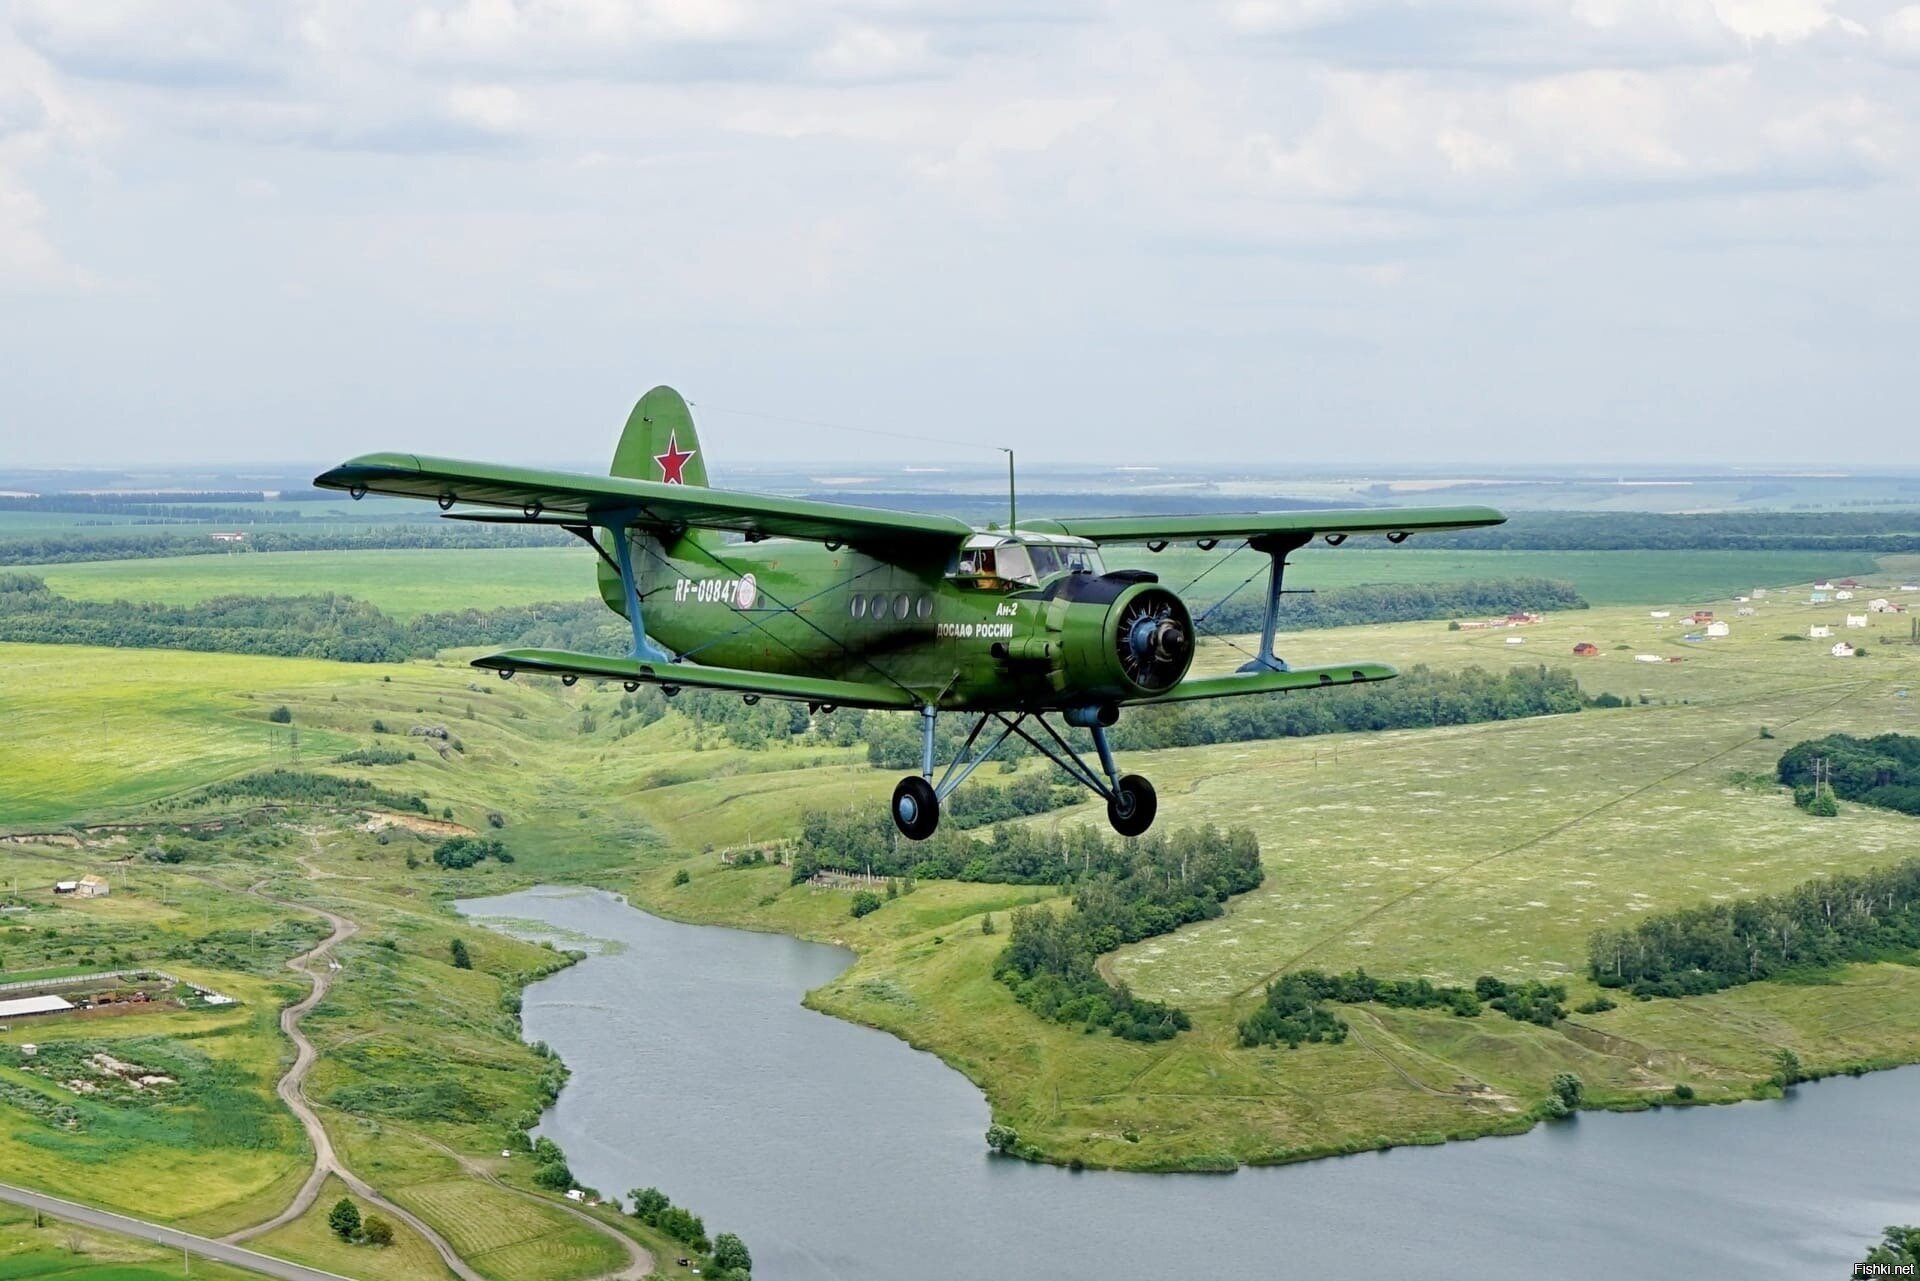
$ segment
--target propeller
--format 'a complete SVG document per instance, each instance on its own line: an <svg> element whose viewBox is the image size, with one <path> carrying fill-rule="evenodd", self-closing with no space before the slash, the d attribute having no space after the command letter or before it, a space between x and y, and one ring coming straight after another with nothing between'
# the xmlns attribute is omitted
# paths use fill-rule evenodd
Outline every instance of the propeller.
<svg viewBox="0 0 1920 1281"><path fill-rule="evenodd" d="M1136 594L1123 608L1116 629L1116 648L1121 667L1128 679L1145 691L1158 692L1172 687L1184 673L1193 655L1194 639L1186 609L1177 596L1161 589Z"/></svg>

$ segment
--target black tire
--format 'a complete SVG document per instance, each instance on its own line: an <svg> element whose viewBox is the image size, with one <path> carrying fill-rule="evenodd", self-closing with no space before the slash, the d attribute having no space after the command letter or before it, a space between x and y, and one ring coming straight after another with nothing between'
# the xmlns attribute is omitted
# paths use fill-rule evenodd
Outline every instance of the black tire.
<svg viewBox="0 0 1920 1281"><path fill-rule="evenodd" d="M1119 835L1131 837L1143 834L1151 827L1157 813L1157 796L1153 787L1145 778L1135 775L1126 775L1121 778L1113 796L1108 801L1107 810L1110 824Z"/></svg>
<svg viewBox="0 0 1920 1281"><path fill-rule="evenodd" d="M937 828L940 817L940 803L933 786L920 776L909 776L900 780L894 791L891 809L892 818L901 834L911 840L920 841L929 838Z"/></svg>

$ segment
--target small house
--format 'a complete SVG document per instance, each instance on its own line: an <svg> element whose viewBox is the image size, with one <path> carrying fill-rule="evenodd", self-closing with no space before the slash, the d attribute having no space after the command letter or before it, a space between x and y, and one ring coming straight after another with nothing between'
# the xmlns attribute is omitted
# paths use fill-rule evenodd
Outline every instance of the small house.
<svg viewBox="0 0 1920 1281"><path fill-rule="evenodd" d="M1660 663L1664 661L1661 656L1653 654L1636 654L1634 661L1642 663Z"/></svg>
<svg viewBox="0 0 1920 1281"><path fill-rule="evenodd" d="M1828 591L1816 590L1809 596L1809 603L1815 604L1826 603L1830 598Z"/></svg>
<svg viewBox="0 0 1920 1281"><path fill-rule="evenodd" d="M1756 615L1756 609L1752 606L1742 606L1737 611L1737 616L1744 617L1751 617Z"/></svg>
<svg viewBox="0 0 1920 1281"><path fill-rule="evenodd" d="M1840 581L1837 586L1841 588L1848 589L1858 588L1860 585L1857 580L1851 578L1847 578Z"/></svg>
<svg viewBox="0 0 1920 1281"><path fill-rule="evenodd" d="M1841 589L1835 592L1833 597L1837 601L1845 601L1853 599L1855 594L1852 590Z"/></svg>
<svg viewBox="0 0 1920 1281"><path fill-rule="evenodd" d="M1823 579L1816 581L1813 585L1813 590L1818 591L1829 591L1833 589L1833 582Z"/></svg>
<svg viewBox="0 0 1920 1281"><path fill-rule="evenodd" d="M248 535L244 532L236 531L234 532L215 532L210 535L211 540L226 543L241 543L246 541Z"/></svg>
<svg viewBox="0 0 1920 1281"><path fill-rule="evenodd" d="M95 874L88 874L81 877L77 883L76 894L81 897L106 897L110 892L109 882L105 878Z"/></svg>
<svg viewBox="0 0 1920 1281"><path fill-rule="evenodd" d="M1870 612L1879 613L1887 613L1894 612L1894 606L1888 598L1876 598L1869 601L1867 607Z"/></svg>
<svg viewBox="0 0 1920 1281"><path fill-rule="evenodd" d="M1724 621L1710 622L1706 630L1706 634L1709 638L1726 637L1730 635L1730 625Z"/></svg>
<svg viewBox="0 0 1920 1281"><path fill-rule="evenodd" d="M1596 644L1588 642L1579 642L1574 645L1573 652L1576 656L1587 657L1593 657L1598 656L1600 652Z"/></svg>
<svg viewBox="0 0 1920 1281"><path fill-rule="evenodd" d="M1850 658L1856 656L1856 648L1848 643L1843 641L1837 643L1831 648L1831 655L1837 658Z"/></svg>
<svg viewBox="0 0 1920 1281"><path fill-rule="evenodd" d="M1710 610L1697 610L1692 613L1690 621L1696 624L1700 624L1710 622L1714 619L1714 612Z"/></svg>
<svg viewBox="0 0 1920 1281"><path fill-rule="evenodd" d="M1830 626L1822 625L1814 625L1810 627L1809 637L1815 639L1830 638L1832 634L1832 630Z"/></svg>
<svg viewBox="0 0 1920 1281"><path fill-rule="evenodd" d="M1667 610L1656 610L1650 612L1650 618L1657 620L1663 620L1671 617L1671 611Z"/></svg>
<svg viewBox="0 0 1920 1281"><path fill-rule="evenodd" d="M1864 614L1856 615L1848 613L1845 617L1845 627L1850 628L1865 628L1868 624L1868 617Z"/></svg>
<svg viewBox="0 0 1920 1281"><path fill-rule="evenodd" d="M1908 582L1901 585L1899 590L1903 592L1913 592L1920 591L1920 584Z"/></svg>
<svg viewBox="0 0 1920 1281"><path fill-rule="evenodd" d="M1520 636L1512 636L1505 638L1506 645L1521 645L1525 643L1525 638Z"/></svg>

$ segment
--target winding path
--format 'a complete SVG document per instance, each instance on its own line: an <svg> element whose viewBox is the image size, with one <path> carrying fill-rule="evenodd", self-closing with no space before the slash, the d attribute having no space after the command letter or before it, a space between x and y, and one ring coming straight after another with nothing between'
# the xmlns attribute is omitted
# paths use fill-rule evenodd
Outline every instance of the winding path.
<svg viewBox="0 0 1920 1281"><path fill-rule="evenodd" d="M295 1061L277 1083L275 1091L299 1119L315 1150L314 1168L287 1208L267 1221L229 1234L221 1240L230 1245L258 1237L296 1220L313 1206L329 1174L337 1177L356 1195L411 1227L432 1246L449 1269L464 1281L484 1281L435 1230L413 1213L389 1201L351 1171L339 1157L326 1130L304 1094L304 1083L319 1054L300 1027L301 1019L324 999L333 981L333 970L324 964L333 949L358 931L357 922L313 904L295 904L266 895L259 881L247 892L283 908L317 913L330 923L330 935L312 949L289 961L288 966L308 976L313 986L307 996L281 1010L280 1027L296 1047ZM625 1267L597 1281L639 1281L653 1273L653 1255L630 1237L580 1209L555 1202L506 1184L481 1163L425 1135L417 1136L455 1159L466 1171L506 1191L565 1212L620 1243L629 1259ZM303 858L297 860L311 879L329 877Z"/></svg>
<svg viewBox="0 0 1920 1281"><path fill-rule="evenodd" d="M330 935L311 950L289 961L288 966L308 976L313 987L307 996L281 1010L280 1027L296 1047L296 1060L276 1085L276 1092L301 1122L315 1151L314 1170L286 1209L266 1222L228 1234L223 1241L236 1244L270 1232L299 1218L313 1206L328 1175L337 1177L357 1196L412 1228L434 1248L448 1268L463 1281L487 1281L467 1264L438 1232L416 1215L390 1201L351 1171L340 1159L325 1128L305 1096L304 1084L318 1053L299 1025L303 1017L324 998L332 982L332 970L316 963L327 959L332 949L358 931L358 924L328 909L271 898L256 883L248 892L286 909L316 912L331 924ZM310 876L317 874L310 864L300 861Z"/></svg>

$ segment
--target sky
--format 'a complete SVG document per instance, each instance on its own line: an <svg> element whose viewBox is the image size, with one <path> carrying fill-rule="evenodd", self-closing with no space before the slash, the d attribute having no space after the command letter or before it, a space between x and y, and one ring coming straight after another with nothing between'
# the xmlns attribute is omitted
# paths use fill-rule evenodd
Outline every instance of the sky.
<svg viewBox="0 0 1920 1281"><path fill-rule="evenodd" d="M1888 0L1119 0L0 0L0 463L323 460L381 448L517 461L607 457L633 399L663 381L692 398L710 459L899 461L971 457L1009 443L1033 460L1133 463L1914 462L1920 312L1920 5ZM840 425L901 432L927 441L853 434Z"/></svg>

